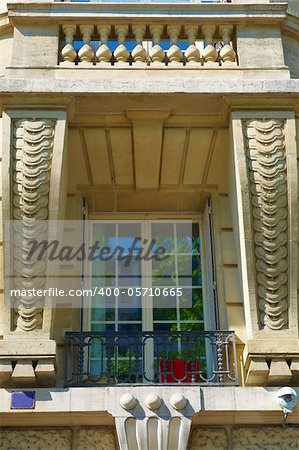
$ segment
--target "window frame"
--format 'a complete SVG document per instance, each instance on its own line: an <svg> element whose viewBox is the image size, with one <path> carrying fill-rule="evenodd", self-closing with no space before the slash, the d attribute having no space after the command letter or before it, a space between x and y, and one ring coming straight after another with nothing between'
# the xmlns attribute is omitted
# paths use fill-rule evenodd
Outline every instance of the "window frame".
<svg viewBox="0 0 299 450"><path fill-rule="evenodd" d="M100 213L88 213L85 225L87 229L84 234L88 237L88 243L91 243L93 235L93 226L94 222L99 221L109 223L113 222L134 223L138 222L142 224L146 223L149 228L152 221L158 221L162 223L175 222L186 220L190 220L199 224L199 230L201 246L202 289L203 303L203 318L205 330L212 330L216 329L215 312L215 302L218 302L217 309L219 311L219 299L215 299L214 272L217 269L212 267L212 252L216 252L212 248L212 243L208 241L207 236L213 233L206 219L207 207L204 213L192 214L189 215L176 213L163 214L149 213L118 214ZM91 330L91 307L92 297L83 297L83 330ZM92 262L87 260L83 273L88 275L82 284L84 289L92 289ZM147 314L142 314L142 329L146 331L151 331L153 324L153 306L151 312L147 311ZM143 309L146 297L142 297L142 307ZM147 303L147 310L149 308Z"/></svg>

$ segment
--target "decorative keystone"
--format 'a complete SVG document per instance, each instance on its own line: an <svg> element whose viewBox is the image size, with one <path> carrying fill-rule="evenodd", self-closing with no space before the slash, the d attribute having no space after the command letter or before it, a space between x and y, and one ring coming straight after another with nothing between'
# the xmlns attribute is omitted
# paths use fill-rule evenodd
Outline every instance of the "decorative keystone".
<svg viewBox="0 0 299 450"><path fill-rule="evenodd" d="M123 394L120 399L120 405L126 410L130 410L134 409L137 404L137 400L132 394L128 393L124 394Z"/></svg>

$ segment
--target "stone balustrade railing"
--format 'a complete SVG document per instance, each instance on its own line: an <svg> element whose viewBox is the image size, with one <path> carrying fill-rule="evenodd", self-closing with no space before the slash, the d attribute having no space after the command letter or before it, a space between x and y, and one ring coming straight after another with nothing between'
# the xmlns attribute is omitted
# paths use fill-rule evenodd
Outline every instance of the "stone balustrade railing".
<svg viewBox="0 0 299 450"><path fill-rule="evenodd" d="M60 65L86 67L90 66L103 67L113 66L118 68L123 67L143 68L148 67L185 67L189 68L198 67L224 67L237 65L237 57L234 47L234 27L230 25L198 25L193 23L183 25L172 23L168 24L154 23L150 25L146 24L132 24L118 23L114 25L103 23L95 25L91 24L76 25L72 24L65 24L61 26L60 52Z"/></svg>

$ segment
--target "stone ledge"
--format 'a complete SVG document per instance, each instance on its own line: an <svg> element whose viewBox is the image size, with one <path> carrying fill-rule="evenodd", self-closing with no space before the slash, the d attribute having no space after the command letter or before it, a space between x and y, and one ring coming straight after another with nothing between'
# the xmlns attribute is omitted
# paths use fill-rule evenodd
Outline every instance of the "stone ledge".
<svg viewBox="0 0 299 450"><path fill-rule="evenodd" d="M119 404L120 397L125 393L130 393L136 397L140 405L149 414L156 415L145 408L145 401L147 394L156 393L167 405L171 396L175 393L183 393L192 409L194 414L198 413L202 414L216 412L252 412L279 413L279 418L282 410L276 402L276 393L279 388L245 387L222 387L176 386L141 385L135 386L93 387L71 388L67 389L57 388L47 389L40 388L36 389L36 406L34 411L30 411L30 414L47 413L100 413L106 413L116 416L120 414L132 418L132 412L126 412ZM4 389L0 389L0 413L11 413L10 408L11 391ZM299 419L299 405L291 416ZM294 388L299 392L299 388Z"/></svg>
<svg viewBox="0 0 299 450"><path fill-rule="evenodd" d="M140 22L145 18L162 18L164 17L181 20L187 16L188 20L197 18L208 20L219 23L223 21L235 22L242 19L242 23L252 22L256 24L256 20L261 19L264 23L279 23L286 18L287 5L282 3L270 3L266 1L262 4L254 3L248 5L240 3L221 3L217 4L199 3L182 3L178 2L170 3L121 3L117 2L89 3L84 2L75 4L69 3L43 1L42 0L25 2L16 1L8 2L8 11L11 18L17 17L26 20L31 20L37 18L47 20L51 19L52 22L69 19L73 17L78 18L108 18L110 17L123 19L124 16L128 15Z"/></svg>
<svg viewBox="0 0 299 450"><path fill-rule="evenodd" d="M51 357L56 358L56 342L53 340L21 340L22 336L15 335L12 339L6 339L0 341L0 359L19 359L23 357L28 359L28 357L38 360L44 357L48 358Z"/></svg>
<svg viewBox="0 0 299 450"><path fill-rule="evenodd" d="M246 352L251 355L256 357L261 356L266 357L268 356L279 357L279 356L291 358L295 356L299 357L299 339L279 339L275 338L271 337L271 339L255 340L248 340L247 345Z"/></svg>
<svg viewBox="0 0 299 450"><path fill-rule="evenodd" d="M217 79L217 84L213 78L199 80L192 71L192 77L184 77L170 78L168 71L164 83L160 76L151 77L147 76L141 77L138 71L138 76L134 77L134 71L130 71L130 78L126 79L118 76L113 78L101 77L101 83L96 80L89 80L88 83L82 83L81 79L72 80L56 79L40 79L34 78L30 79L18 78L12 79L4 78L0 78L0 94L9 94L10 96L16 93L30 93L53 94L51 93L72 95L81 94L87 95L92 94L117 94L121 96L126 93L138 93L156 95L164 93L173 94L220 94L224 96L231 94L282 95L284 96L290 94L294 96L299 96L299 80L294 79L286 80L255 80L250 78L241 80L225 80Z"/></svg>

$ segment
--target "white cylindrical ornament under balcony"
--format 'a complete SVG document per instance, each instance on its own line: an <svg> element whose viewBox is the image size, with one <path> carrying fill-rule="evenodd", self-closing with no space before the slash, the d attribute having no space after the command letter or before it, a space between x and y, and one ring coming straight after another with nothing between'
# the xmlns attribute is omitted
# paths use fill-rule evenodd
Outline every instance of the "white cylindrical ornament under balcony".
<svg viewBox="0 0 299 450"><path fill-rule="evenodd" d="M206 26L202 26L202 30L206 44L206 45L203 51L203 56L205 63L205 65L212 66L217 66L220 64L216 61L218 61L219 55L213 44L214 40L213 39L216 27L211 25L204 25Z"/></svg>
<svg viewBox="0 0 299 450"><path fill-rule="evenodd" d="M68 25L62 25L62 29L65 36L65 41L66 43L64 47L62 48L61 53L61 63L59 64L67 66L69 65L73 66L75 64L75 60L77 56L77 53L73 46L74 36L76 32L76 25L70 25L66 24Z"/></svg>
<svg viewBox="0 0 299 450"><path fill-rule="evenodd" d="M219 53L221 58L222 64L226 66L235 66L236 64L236 53L230 43L231 43L231 39L233 30L233 26L225 25L219 27L219 32L224 44Z"/></svg>
<svg viewBox="0 0 299 450"><path fill-rule="evenodd" d="M189 45L184 54L186 59L186 63L189 67L193 65L197 66L201 65L202 61L202 58L199 50L196 46L195 43L198 32L198 26L194 25L188 25L190 26L185 26L185 32L188 38L188 41Z"/></svg>
<svg viewBox="0 0 299 450"><path fill-rule="evenodd" d="M161 37L163 30L163 25L157 25L159 24L155 25L151 25L150 28L150 32L152 36L153 44L154 44L150 51L150 53L151 65L156 66L164 66L165 53L161 46L160 45Z"/></svg>
<svg viewBox="0 0 299 450"><path fill-rule="evenodd" d="M142 44L144 35L145 35L146 27L145 25L133 25L132 28L133 33L134 33L137 45L135 47L132 52L132 56L134 60L134 67L138 67L139 66L144 67L147 63L148 56L146 51Z"/></svg>
<svg viewBox="0 0 299 450"><path fill-rule="evenodd" d="M78 54L80 61L80 65L82 64L87 65L91 65L93 64L94 56L94 52L90 45L91 37L93 33L94 28L93 25L83 25L81 26L80 27L80 31L82 35L83 42L83 46L79 50Z"/></svg>
<svg viewBox="0 0 299 450"><path fill-rule="evenodd" d="M130 56L130 54L128 50L124 45L128 31L128 25L116 25L115 28L119 44L117 48L115 49L114 54L115 59L117 64L122 65L120 64L124 64L128 65L128 60Z"/></svg>
<svg viewBox="0 0 299 450"><path fill-rule="evenodd" d="M182 60L183 55L181 50L177 44L178 38L178 37L180 33L181 26L179 25L169 25L167 28L170 41L172 45L170 47L167 52L168 62L169 65L182 65L181 59Z"/></svg>
<svg viewBox="0 0 299 450"><path fill-rule="evenodd" d="M111 25L106 24L104 25L98 25L97 28L98 33L100 37L100 46L96 52L96 58L100 66L101 65L109 65L110 67L111 63L112 53L108 46L109 34L110 36L111 30Z"/></svg>

